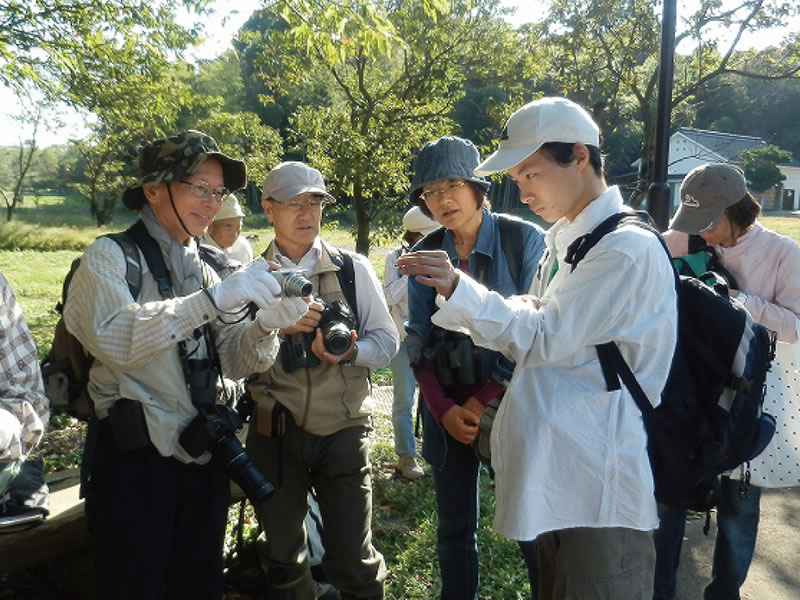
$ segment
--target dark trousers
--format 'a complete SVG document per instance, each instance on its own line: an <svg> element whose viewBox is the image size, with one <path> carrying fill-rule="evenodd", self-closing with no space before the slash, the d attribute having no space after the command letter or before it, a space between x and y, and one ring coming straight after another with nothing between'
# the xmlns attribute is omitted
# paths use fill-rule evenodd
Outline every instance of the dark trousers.
<svg viewBox="0 0 800 600"><path fill-rule="evenodd" d="M304 521L308 510L307 497L310 485L314 488L322 517L325 553L322 562L322 569L330 583L338 589L343 600L383 599L383 582L387 574L383 557L373 546L371 527L372 504L371 469L369 461L369 430L365 427L350 427L326 436L313 435L299 428L287 413L285 433L279 438L263 436L250 424L246 449L266 478L276 483L276 493L262 506L257 508L257 514L264 531L266 543L259 544L259 553L269 581L272 597L296 600L313 600L314 593L308 561Z"/></svg>
<svg viewBox="0 0 800 600"><path fill-rule="evenodd" d="M712 566L712 578L704 592L705 600L739 600L740 589L746 578L754 552L759 521L761 488L751 485L746 495L740 494L740 482L724 476L721 480L720 500L717 509L717 531ZM676 578L685 527L686 509L659 505L660 525L655 534L657 557L654 592L654 600L665 600L674 596L676 589Z"/></svg>
<svg viewBox="0 0 800 600"><path fill-rule="evenodd" d="M438 517L437 536L437 546L442 584L441 600L472 600L477 598L478 582L478 564L477 529L479 512L478 505L478 477L480 464L472 447L459 442L447 434L447 452L443 468L432 468ZM528 571L531 588L531 598L535 597L538 571L535 542L520 542L520 548Z"/></svg>
<svg viewBox="0 0 800 600"><path fill-rule="evenodd" d="M543 600L648 600L652 599L655 550L651 532L622 528L573 528L548 532L539 536L536 541L540 568L539 597Z"/></svg>
<svg viewBox="0 0 800 600"><path fill-rule="evenodd" d="M152 600L163 599L219 600L223 592L223 544L230 493L229 480L223 469L214 462L205 465L185 464L173 458L162 457L152 446L125 453L118 453L109 428L100 426L92 467L92 488L85 505L86 518L92 539L98 598L113 600Z"/></svg>

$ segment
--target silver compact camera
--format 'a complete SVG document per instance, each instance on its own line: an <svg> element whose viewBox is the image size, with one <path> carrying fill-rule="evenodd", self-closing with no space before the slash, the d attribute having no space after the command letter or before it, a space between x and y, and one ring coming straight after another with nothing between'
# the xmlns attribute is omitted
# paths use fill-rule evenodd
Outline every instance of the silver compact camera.
<svg viewBox="0 0 800 600"><path fill-rule="evenodd" d="M284 297L307 297L311 295L312 291L312 283L306 276L306 270L299 268L283 268L271 271L270 273L277 279L281 286L281 292Z"/></svg>

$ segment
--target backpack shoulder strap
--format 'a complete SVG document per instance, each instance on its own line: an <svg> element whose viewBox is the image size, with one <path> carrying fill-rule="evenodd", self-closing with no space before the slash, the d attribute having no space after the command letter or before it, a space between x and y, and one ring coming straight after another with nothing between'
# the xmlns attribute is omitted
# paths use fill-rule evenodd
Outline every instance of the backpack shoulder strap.
<svg viewBox="0 0 800 600"><path fill-rule="evenodd" d="M357 305L357 298L354 269L354 260L352 254L342 249L326 246L332 261L340 268L336 273L340 287L347 302L353 311L357 323L360 323Z"/></svg>
<svg viewBox="0 0 800 600"><path fill-rule="evenodd" d="M201 261L212 268L222 280L243 266L241 262L231 258L221 249L206 243L198 243L198 254Z"/></svg>
<svg viewBox="0 0 800 600"><path fill-rule="evenodd" d="M138 297L141 290L141 265L139 253L135 243L129 234L129 230L108 234L107 237L115 241L120 247L125 255L126 265L126 279L131 294L134 300L138 300Z"/></svg>
<svg viewBox="0 0 800 600"><path fill-rule="evenodd" d="M164 298L169 298L173 297L171 278L157 243L149 234L143 221L137 220L126 232L142 252L146 262L157 283L160 294Z"/></svg>
<svg viewBox="0 0 800 600"><path fill-rule="evenodd" d="M423 250L436 250L442 248L445 232L446 231L444 227L439 227L439 228L428 234L423 238L421 242Z"/></svg>
<svg viewBox="0 0 800 600"><path fill-rule="evenodd" d="M498 214L498 224L502 248L516 289L519 291L522 265L521 260L523 247L522 234L524 222L520 219L512 217L502 214Z"/></svg>
<svg viewBox="0 0 800 600"><path fill-rule="evenodd" d="M662 242L661 237L647 213L641 212L630 213L626 212L619 212L607 218L588 233L578 238L569 246L565 259L571 266L571 271L573 271L590 250L607 234L627 224L633 224L653 232Z"/></svg>

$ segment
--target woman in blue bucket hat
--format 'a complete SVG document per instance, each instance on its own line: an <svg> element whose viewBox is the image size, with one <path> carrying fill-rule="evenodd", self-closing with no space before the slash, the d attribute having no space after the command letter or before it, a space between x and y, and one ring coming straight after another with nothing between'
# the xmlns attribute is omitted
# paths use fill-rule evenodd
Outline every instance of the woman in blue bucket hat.
<svg viewBox="0 0 800 600"><path fill-rule="evenodd" d="M408 352L424 402L420 404L423 423L423 456L432 466L438 516L437 543L442 585L441 598L449 600L472 600L477 598L478 580L477 536L479 459L473 447L485 406L501 397L514 365L497 353L475 347L467 336L451 333L432 325L431 316L436 310L436 291L411 277L409 283ZM416 157L409 192L410 199L426 215L437 221L442 228L426 236L414 249L445 250L456 267L475 276L490 288L505 296L527 293L544 246L543 231L534 224L492 212L487 196L490 182L473 174L480 161L478 150L470 140L455 137L442 137L423 146ZM535 590L536 559L534 542L520 543L531 580L531 590Z"/></svg>

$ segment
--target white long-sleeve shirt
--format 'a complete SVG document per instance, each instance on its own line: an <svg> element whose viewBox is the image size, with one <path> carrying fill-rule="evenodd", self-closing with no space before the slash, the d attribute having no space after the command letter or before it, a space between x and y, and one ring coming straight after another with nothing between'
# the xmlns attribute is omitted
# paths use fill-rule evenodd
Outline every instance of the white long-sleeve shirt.
<svg viewBox="0 0 800 600"><path fill-rule="evenodd" d="M449 301L433 316L433 323L449 329L466 328L477 345L500 351L518 363L494 423L491 440L492 462L496 475L495 530L512 539L529 540L549 531L575 527L620 527L652 531L658 524L652 474L646 449L647 439L641 413L627 389L607 392L595 345L614 340L652 404L657 405L671 364L677 334L677 315L673 271L667 256L656 237L635 226L626 226L605 236L572 273L564 258L569 244L624 207L616 186L592 201L572 222L562 218L546 233L547 250L531 289L532 296L517 296L505 299L463 275ZM560 267L548 286L548 281L556 256Z"/></svg>
<svg viewBox="0 0 800 600"><path fill-rule="evenodd" d="M405 323L408 319L408 277L401 274L399 270L395 265L396 259L404 253L404 248L398 248L386 254L383 281L383 289L385 298L391 315L398 330L401 341L405 338L406 334L405 329Z"/></svg>

